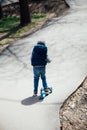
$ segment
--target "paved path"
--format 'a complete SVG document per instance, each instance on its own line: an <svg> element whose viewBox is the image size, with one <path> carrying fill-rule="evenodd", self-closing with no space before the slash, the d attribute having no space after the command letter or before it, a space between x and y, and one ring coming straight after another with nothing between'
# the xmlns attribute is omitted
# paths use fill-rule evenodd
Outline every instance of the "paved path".
<svg viewBox="0 0 87 130"><path fill-rule="evenodd" d="M32 35L16 42L10 46L4 51L2 53L0 56L0 130L55 130L59 130L60 125L59 124L59 115L58 117L60 107L62 102L76 89L83 80L87 74L87 18L87 8L79 5L77 9L77 7L73 8L73 6L68 12L66 16L61 16L63 17L53 19L46 27L38 31ZM43 101L38 100L38 98L32 98L33 83L33 79L32 68L30 64L30 59L32 48L38 40L45 40L49 49L49 54L52 59L52 63L48 65L47 66L47 79L49 86L53 86L53 94L50 95ZM41 86L41 81L40 84L39 89ZM75 0L73 1L76 2ZM81 2L80 0L78 1Z"/></svg>
<svg viewBox="0 0 87 130"><path fill-rule="evenodd" d="M19 0L0 0L2 6L8 5L14 3L19 2Z"/></svg>

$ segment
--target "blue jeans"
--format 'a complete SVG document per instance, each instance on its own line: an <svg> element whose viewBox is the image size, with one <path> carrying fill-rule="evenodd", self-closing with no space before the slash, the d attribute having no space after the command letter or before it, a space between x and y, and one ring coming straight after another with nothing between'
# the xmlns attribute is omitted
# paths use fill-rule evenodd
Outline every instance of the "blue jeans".
<svg viewBox="0 0 87 130"><path fill-rule="evenodd" d="M34 79L34 92L38 92L38 88L39 78L41 77L42 82L43 86L43 87L45 90L48 86L47 85L45 73L46 73L46 67L42 66L35 66L33 67Z"/></svg>

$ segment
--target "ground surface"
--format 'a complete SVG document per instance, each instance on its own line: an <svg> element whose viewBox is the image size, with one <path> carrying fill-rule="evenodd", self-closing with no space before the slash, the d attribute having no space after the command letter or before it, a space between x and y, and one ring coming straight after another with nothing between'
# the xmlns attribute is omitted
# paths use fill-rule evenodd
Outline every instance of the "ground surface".
<svg viewBox="0 0 87 130"><path fill-rule="evenodd" d="M4 50L0 56L0 129L3 130L30 130L28 129L37 130L35 129L42 130L59 130L60 125L59 124L59 120L58 111L62 102L76 89L83 80L87 73L87 35L87 8L85 7L81 7L81 9L80 6L77 8L71 8L66 16L61 16L60 18L56 18L51 21L47 26L28 37L18 41L11 45L5 50ZM35 99L32 98L33 84L33 79L32 68L30 62L30 60L32 48L38 40L45 40L49 50L48 53L52 60L52 62L51 63L47 65L47 79L49 86L53 86L53 94L49 95L45 100L41 102L37 98ZM41 86L41 81L40 84L39 89Z"/></svg>

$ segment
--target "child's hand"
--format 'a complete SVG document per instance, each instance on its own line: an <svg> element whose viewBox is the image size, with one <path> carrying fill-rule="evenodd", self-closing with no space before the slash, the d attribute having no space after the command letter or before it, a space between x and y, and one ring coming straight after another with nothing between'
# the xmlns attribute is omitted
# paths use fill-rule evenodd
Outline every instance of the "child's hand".
<svg viewBox="0 0 87 130"><path fill-rule="evenodd" d="M51 60L48 56L46 60L48 64L49 62L50 64Z"/></svg>

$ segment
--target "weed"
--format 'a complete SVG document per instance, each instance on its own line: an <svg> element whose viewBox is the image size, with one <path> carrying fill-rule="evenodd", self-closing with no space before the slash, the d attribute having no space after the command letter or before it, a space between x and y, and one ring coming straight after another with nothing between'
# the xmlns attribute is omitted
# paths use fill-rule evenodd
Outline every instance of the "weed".
<svg viewBox="0 0 87 130"><path fill-rule="evenodd" d="M34 14L30 16L32 17L30 18L37 19L38 19L46 17L46 14Z"/></svg>

